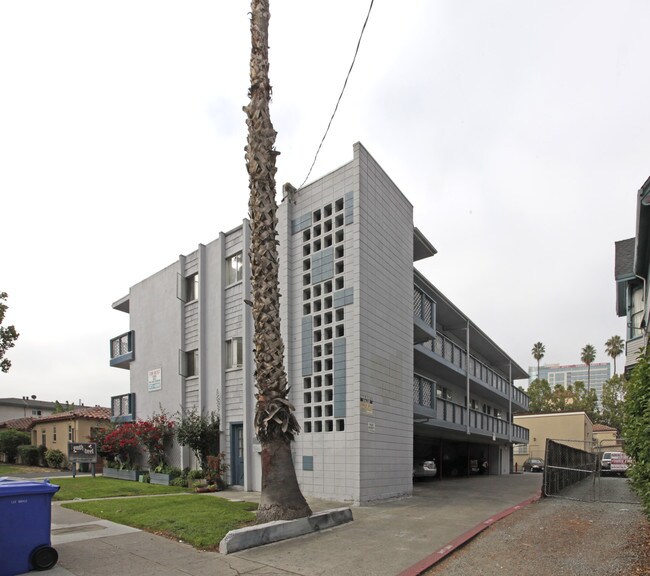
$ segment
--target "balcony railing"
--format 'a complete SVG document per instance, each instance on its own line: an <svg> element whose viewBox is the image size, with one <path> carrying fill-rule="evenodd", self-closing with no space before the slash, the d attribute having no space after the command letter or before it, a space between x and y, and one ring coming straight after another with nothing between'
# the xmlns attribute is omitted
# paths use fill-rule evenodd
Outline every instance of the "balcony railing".
<svg viewBox="0 0 650 576"><path fill-rule="evenodd" d="M136 421L135 400L135 393L129 393L118 396L111 397L111 422L117 423L132 422Z"/></svg>
<svg viewBox="0 0 650 576"><path fill-rule="evenodd" d="M435 399L428 392L429 385L434 383L415 375L414 380L414 403L433 409L435 413L435 420L463 427L467 425L467 408L451 401L440 398ZM497 436L503 439L509 439L510 429L512 430L512 442L528 442L529 432L526 428L510 423L506 420L478 411L469 409L469 427L487 436Z"/></svg>
<svg viewBox="0 0 650 576"><path fill-rule="evenodd" d="M126 368L128 369L130 362L135 359L135 339L133 330L114 338L110 340L110 365L115 367Z"/></svg>
<svg viewBox="0 0 650 576"><path fill-rule="evenodd" d="M469 370L469 374L479 381L500 392L507 397L512 389L512 402L526 409L528 406L528 396L524 393L510 384L505 378L482 362L471 355L469 357L469 367L468 364L466 350L439 332L436 332L436 338L428 340L422 343L424 347L440 356L456 367L463 371Z"/></svg>

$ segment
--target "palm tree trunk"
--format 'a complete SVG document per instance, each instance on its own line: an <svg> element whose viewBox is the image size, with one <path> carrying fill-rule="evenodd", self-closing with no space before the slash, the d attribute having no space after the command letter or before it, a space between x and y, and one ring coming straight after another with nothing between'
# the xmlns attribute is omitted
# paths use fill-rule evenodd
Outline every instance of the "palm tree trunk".
<svg viewBox="0 0 650 576"><path fill-rule="evenodd" d="M251 264L254 332L256 396L255 428L262 447L262 490L257 519L258 523L276 520L287 520L311 515L311 511L299 488L291 455L291 442L300 429L287 395L289 391L283 362L284 350L280 327L279 263L277 249L277 212L275 181L275 159L278 154L274 149L276 133L271 122L269 108L271 89L269 80L268 33L270 15L268 0L252 0L251 14L250 103L244 109L247 115L248 137L246 149L246 163L249 176L249 211L251 230L251 245L249 253Z"/></svg>

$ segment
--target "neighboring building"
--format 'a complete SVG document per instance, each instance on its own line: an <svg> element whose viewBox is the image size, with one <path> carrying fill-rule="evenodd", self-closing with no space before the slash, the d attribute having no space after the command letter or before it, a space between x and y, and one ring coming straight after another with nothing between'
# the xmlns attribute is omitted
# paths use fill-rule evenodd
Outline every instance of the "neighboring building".
<svg viewBox="0 0 650 576"><path fill-rule="evenodd" d="M519 366L412 265L437 252L413 224L411 204L361 145L355 144L353 161L297 191L287 184L278 213L282 330L291 396L302 431L293 445L296 474L305 495L361 503L411 494L413 458L436 457L441 474L468 473L471 460L488 460L490 474L508 474L512 467L512 442L528 442L527 430L512 423L512 412L528 409L528 397L511 384L527 375ZM250 300L249 227L246 221L132 287L113 307L129 314L129 331L111 340L111 365L130 370L130 392L112 399L114 422L146 418L163 409L171 414L181 410L217 411L221 422L220 445L230 463L228 483L253 491L261 488L260 448L253 431L255 400L252 315L245 301ZM189 451L176 448L170 459L182 467L193 463Z"/></svg>
<svg viewBox="0 0 650 576"><path fill-rule="evenodd" d="M628 374L636 364L639 355L646 348L650 308L645 306L648 296L648 280L650 272L650 178L648 178L637 194L636 231L636 237L616 242L615 249L616 311L619 317L626 317L627 323L625 367L625 373Z"/></svg>
<svg viewBox="0 0 650 576"><path fill-rule="evenodd" d="M615 428L602 424L593 424L593 433L594 441L597 445L599 451L610 450L615 450L617 449L622 450L623 440L618 438L618 432Z"/></svg>
<svg viewBox="0 0 650 576"><path fill-rule="evenodd" d="M80 407L70 411L54 414L36 419L32 422L31 433L33 445L46 447L50 449L58 449L67 456L68 442L88 442L92 429L106 427L110 424L111 409L103 407Z"/></svg>
<svg viewBox="0 0 650 576"><path fill-rule="evenodd" d="M603 363L591 363L589 374L587 365L583 364L566 365L550 364L540 366L540 377L547 380L552 389L555 385L560 384L564 387L571 385L578 381L584 382L586 389L589 381L591 389L596 391L598 398L599 406L602 400L602 393L604 384L611 378L611 366L609 362ZM529 383L532 383L538 377L537 370L537 366L531 366L528 373Z"/></svg>
<svg viewBox="0 0 650 576"><path fill-rule="evenodd" d="M577 412L570 412L535 414L518 414L514 416L514 421L517 425L527 428L529 432L529 442L521 444L515 447L514 461L520 471L527 457L535 457L545 459L546 443L548 439L554 440L591 453L595 448L594 441L593 425L587 414L581 410Z"/></svg>
<svg viewBox="0 0 650 576"><path fill-rule="evenodd" d="M0 423L8 420L31 417L35 418L48 415L54 413L56 406L54 402L47 402L26 396L21 398L0 398Z"/></svg>
<svg viewBox="0 0 650 576"><path fill-rule="evenodd" d="M0 423L0 429L12 429L21 431L30 432L31 428L34 418L29 417L25 418L21 418L9 420Z"/></svg>

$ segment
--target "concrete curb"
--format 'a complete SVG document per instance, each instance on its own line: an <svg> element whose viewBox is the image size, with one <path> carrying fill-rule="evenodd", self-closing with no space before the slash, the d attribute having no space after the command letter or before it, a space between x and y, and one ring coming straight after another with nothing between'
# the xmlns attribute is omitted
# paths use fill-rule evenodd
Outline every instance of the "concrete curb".
<svg viewBox="0 0 650 576"><path fill-rule="evenodd" d="M501 512L490 517L464 533L450 542L442 548L431 554L419 562L399 573L397 576L418 576L433 566L448 555L471 540L481 532L499 520L528 505L538 501L541 497L541 492L516 505L506 509Z"/></svg>
<svg viewBox="0 0 650 576"><path fill-rule="evenodd" d="M219 549L220 554L226 554L311 533L330 528L352 521L353 517L350 508L340 508L317 513L309 517L286 521L277 521L230 531L220 542Z"/></svg>

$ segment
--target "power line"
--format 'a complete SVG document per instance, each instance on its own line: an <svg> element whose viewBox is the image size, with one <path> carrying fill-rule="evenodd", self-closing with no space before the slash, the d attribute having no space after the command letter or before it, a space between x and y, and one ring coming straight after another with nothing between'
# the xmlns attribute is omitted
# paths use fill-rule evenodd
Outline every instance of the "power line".
<svg viewBox="0 0 650 576"><path fill-rule="evenodd" d="M364 32L375 0L371 0L367 14L358 40L353 59L347 74L340 94L335 107L323 136L317 150L310 168L305 178L299 187L301 189L309 177L318 157L321 148L328 133L333 120L337 111L351 73L354 66Z"/></svg>

